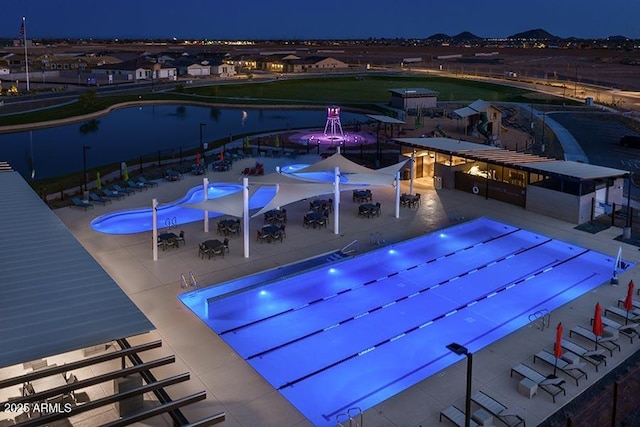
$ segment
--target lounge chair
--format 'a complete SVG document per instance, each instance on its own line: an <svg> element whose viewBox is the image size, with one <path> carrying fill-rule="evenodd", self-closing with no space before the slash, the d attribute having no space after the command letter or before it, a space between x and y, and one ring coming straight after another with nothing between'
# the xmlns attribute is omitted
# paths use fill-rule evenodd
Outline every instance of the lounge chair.
<svg viewBox="0 0 640 427"><path fill-rule="evenodd" d="M441 423L443 417L460 427L465 427L465 413L456 407L454 406L449 406L440 412L439 419ZM474 427L480 426L479 424L473 420L470 420L470 425Z"/></svg>
<svg viewBox="0 0 640 427"><path fill-rule="evenodd" d="M640 322L640 310L636 309L632 310L628 313L626 309L614 306L610 306L605 309L605 316L612 314L621 318L626 319L634 323Z"/></svg>
<svg viewBox="0 0 640 427"><path fill-rule="evenodd" d="M541 389L551 395L554 403L555 403L555 396L562 392L566 397L566 391L562 386L565 381L560 378L550 378L545 376L527 365L519 364L511 369L510 376L513 376L514 372L522 377L530 380L537 385L539 389Z"/></svg>
<svg viewBox="0 0 640 427"><path fill-rule="evenodd" d="M82 200L77 197L73 197L72 200L73 206L84 208L86 210L89 208L94 208L94 205L91 204Z"/></svg>
<svg viewBox="0 0 640 427"><path fill-rule="evenodd" d="M635 299L632 299L632 306L636 309L640 309L640 301ZM618 305L619 307L624 305L624 303L625 299L619 299L618 301Z"/></svg>
<svg viewBox="0 0 640 427"><path fill-rule="evenodd" d="M566 339L563 339L561 344L564 349L571 353L577 355L580 359L593 365L598 373L598 366L603 363L606 367L606 357L603 350L588 350L578 344L575 343Z"/></svg>
<svg viewBox="0 0 640 427"><path fill-rule="evenodd" d="M615 342L618 337L618 331L612 329L608 327L604 328L606 335L596 338L592 331L581 326L576 326L570 330L569 337L575 334L583 338L592 342L605 349L610 352L610 356L613 356L613 351L616 350L621 351L620 345Z"/></svg>
<svg viewBox="0 0 640 427"><path fill-rule="evenodd" d="M120 193L124 193L125 195L129 195L135 193L135 191L121 187L120 185L115 184L112 186L114 190L118 191Z"/></svg>
<svg viewBox="0 0 640 427"><path fill-rule="evenodd" d="M526 426L526 422L520 415L520 411L516 408L509 408L507 407L490 396L481 391L477 391L471 396L471 400L495 417L510 427L515 427L521 425Z"/></svg>
<svg viewBox="0 0 640 427"><path fill-rule="evenodd" d="M136 182L130 179L126 181L126 183L129 188L136 190L147 190L147 187L141 182Z"/></svg>
<svg viewBox="0 0 640 427"><path fill-rule="evenodd" d="M562 372L575 380L577 386L579 386L578 380L583 377L588 380L587 373L582 370L586 363L570 363L561 358L556 358L554 354L546 350L541 350L533 356L534 363L538 360L543 361L555 367Z"/></svg>
<svg viewBox="0 0 640 427"><path fill-rule="evenodd" d="M602 324L614 330L615 330L629 338L631 343L633 343L633 337L639 334L637 328L639 323L634 323L622 324L611 319L606 317L602 317Z"/></svg>
<svg viewBox="0 0 640 427"><path fill-rule="evenodd" d="M119 200L121 198L126 197L126 195L121 193L112 191L108 189L103 189L102 192L104 196L112 198L115 198Z"/></svg>
<svg viewBox="0 0 640 427"><path fill-rule="evenodd" d="M140 182L144 185L148 187L152 187L160 185L156 182L147 180L144 176L140 176L139 178L138 176L138 181Z"/></svg>
<svg viewBox="0 0 640 427"><path fill-rule="evenodd" d="M113 202L109 199L101 197L97 194L92 192L89 193L90 200L94 202L101 203L104 205L108 204L106 203L110 203Z"/></svg>

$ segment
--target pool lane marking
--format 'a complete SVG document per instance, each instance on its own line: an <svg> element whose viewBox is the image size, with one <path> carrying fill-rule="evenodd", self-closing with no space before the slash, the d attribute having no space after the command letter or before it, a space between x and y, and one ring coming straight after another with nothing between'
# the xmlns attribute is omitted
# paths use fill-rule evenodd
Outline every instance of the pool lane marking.
<svg viewBox="0 0 640 427"><path fill-rule="evenodd" d="M412 332L423 328L434 323L438 320L448 317L470 306L471 303L477 303L483 300L490 298L507 289L507 287L517 282L513 280L510 284L504 285L480 297L453 310L435 317L426 323L412 327L391 338L383 340L359 352L346 356L341 359L296 379L286 383L276 388L279 390L292 386L311 377L340 364L359 356L367 353L383 345L398 340L400 335L405 336ZM590 251L588 249L580 253L563 260L556 260L554 267L564 264ZM277 349L288 345L288 342L245 359L249 360ZM533 277L541 275L552 270L545 267L539 270ZM522 283L522 279L516 279ZM369 313L374 311L370 309ZM319 330L317 333L323 332ZM296 339L293 342L300 340ZM309 335L316 335L314 333ZM353 318L348 320L354 320Z"/></svg>
<svg viewBox="0 0 640 427"><path fill-rule="evenodd" d="M290 308L284 311L272 314L268 316L219 332L219 336L252 326L259 323L287 313L309 307L311 305L324 301L326 297L320 297L299 306ZM356 290L360 288L383 281L398 274L443 258L439 257L404 269L397 272L393 272L385 276L375 279L370 280L362 284L360 284L342 290L333 296ZM505 234L486 239L487 240L480 242L484 244L513 234L521 230L519 228ZM460 253L473 248L475 245L470 245L463 248L459 249L444 256L444 258L452 254ZM549 239L544 242L528 248L532 249L553 239ZM520 248L513 253L521 253L524 248ZM451 279L445 279L440 284L446 283ZM484 268L481 266L476 269ZM500 260L504 260L503 256Z"/></svg>
<svg viewBox="0 0 640 427"><path fill-rule="evenodd" d="M447 356L447 353L413 369L404 375L378 387L357 399L347 403L342 407L335 410L331 413L327 414L321 414L326 420L330 420L334 419L335 415L342 412L348 408L353 407L363 400L380 391L396 383L426 367L438 361ZM464 344L468 345L484 336L489 334L520 316L525 315L528 310L516 315L500 324L483 334ZM595 272L587 276L570 287L563 290L541 302L537 305L543 304L572 288L595 276ZM586 250L580 254L562 262L567 262L591 250ZM434 322L429 322L419 327L420 329Z"/></svg>
<svg viewBox="0 0 640 427"><path fill-rule="evenodd" d="M386 308L402 301L437 288L441 285L452 282L458 279L458 276L451 278L443 281L437 284L424 288L413 294L408 296L404 296L383 305L370 309L367 311L338 322L334 325L331 326L331 329L351 321L356 320L370 313ZM276 350L303 340L320 333L324 332L325 328L322 328L294 338L288 341L254 354L248 356L245 360L250 360L259 357ZM297 309L291 309L285 312L275 314L268 317L271 318L306 307L311 304L307 304ZM552 238L528 248L531 250L552 241ZM465 304L456 309L458 310L467 307L469 304ZM432 320L436 320L445 317L445 315L442 315ZM506 257L502 257L503 261L507 259ZM315 301L323 301L323 299L319 299ZM520 251L521 254L527 251ZM517 280L522 282L522 278ZM259 322L257 320L254 324ZM479 298L476 302L480 300Z"/></svg>

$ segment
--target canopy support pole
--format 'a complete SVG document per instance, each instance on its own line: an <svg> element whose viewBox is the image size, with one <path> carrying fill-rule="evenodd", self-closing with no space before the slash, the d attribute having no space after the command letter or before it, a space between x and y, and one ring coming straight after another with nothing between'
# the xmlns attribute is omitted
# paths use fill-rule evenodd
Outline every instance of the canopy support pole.
<svg viewBox="0 0 640 427"><path fill-rule="evenodd" d="M203 180L203 200L206 202L208 199L208 185L209 183L208 178L204 177ZM206 209L204 212L204 232L207 233L209 232L209 213Z"/></svg>
<svg viewBox="0 0 640 427"><path fill-rule="evenodd" d="M244 233L244 257L249 259L249 186L248 177L243 177L243 223Z"/></svg>
<svg viewBox="0 0 640 427"><path fill-rule="evenodd" d="M153 198L152 201L152 236L153 260L156 261L158 260L158 241L157 218L157 208L158 204L157 199Z"/></svg>
<svg viewBox="0 0 640 427"><path fill-rule="evenodd" d="M335 199L334 206L334 234L339 235L339 221L340 199L340 175L339 168L337 165L334 170L334 201Z"/></svg>
<svg viewBox="0 0 640 427"><path fill-rule="evenodd" d="M413 150L411 154L410 167L410 183L409 194L412 195L414 194L414 188L413 190L414 185L415 171L415 150Z"/></svg>
<svg viewBox="0 0 640 427"><path fill-rule="evenodd" d="M395 175L395 218L399 218L400 214L400 171L397 171Z"/></svg>

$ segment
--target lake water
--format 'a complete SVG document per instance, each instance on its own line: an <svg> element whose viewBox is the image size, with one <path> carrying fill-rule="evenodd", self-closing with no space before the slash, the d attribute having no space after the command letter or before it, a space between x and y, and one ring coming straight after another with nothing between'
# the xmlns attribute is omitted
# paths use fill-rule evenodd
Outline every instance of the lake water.
<svg viewBox="0 0 640 427"><path fill-rule="evenodd" d="M108 164L134 160L142 156L157 156L159 149L165 155L173 150L178 157L180 150L194 149L200 145L200 123L206 123L202 128L204 142L250 133L301 128L324 128L326 121L326 110L249 109L219 108L177 105L159 105L119 109L93 122L77 123L51 128L0 135L0 161L6 161L26 179L31 180L32 169L36 171L33 179L44 179L81 171L83 167L83 146L91 146L86 152L88 169ZM362 114L341 113L341 121L343 126L355 120L363 122L368 119Z"/></svg>

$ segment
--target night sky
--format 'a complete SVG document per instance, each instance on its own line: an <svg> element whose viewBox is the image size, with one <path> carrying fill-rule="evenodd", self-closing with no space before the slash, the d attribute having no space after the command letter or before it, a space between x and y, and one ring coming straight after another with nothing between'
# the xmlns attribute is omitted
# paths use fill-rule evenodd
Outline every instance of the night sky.
<svg viewBox="0 0 640 427"><path fill-rule="evenodd" d="M23 15L25 17L27 38L161 38L226 40L231 39L311 39L424 38L437 33L454 35L467 30L480 37L504 37L520 32L541 28L558 37L603 38L617 34L640 40L640 1L636 0L541 0L534 2L523 2L516 0L393 1L387 0L346 0L341 1L279 0L275 1L253 0L156 0L146 1L111 0L1 0L0 23L0 37L18 38Z"/></svg>

